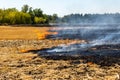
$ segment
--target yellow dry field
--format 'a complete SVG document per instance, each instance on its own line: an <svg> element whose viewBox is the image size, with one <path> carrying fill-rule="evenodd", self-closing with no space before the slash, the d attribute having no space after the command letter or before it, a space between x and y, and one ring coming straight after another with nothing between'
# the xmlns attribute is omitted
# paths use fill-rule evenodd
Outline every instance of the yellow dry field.
<svg viewBox="0 0 120 80"><path fill-rule="evenodd" d="M7 27L3 26L0 26L0 40L17 40L15 39L20 40L25 40L40 39L45 39L45 38L48 34L52 34L48 32L49 28L47 27L41 27L43 28L37 27L19 27L5 26Z"/></svg>

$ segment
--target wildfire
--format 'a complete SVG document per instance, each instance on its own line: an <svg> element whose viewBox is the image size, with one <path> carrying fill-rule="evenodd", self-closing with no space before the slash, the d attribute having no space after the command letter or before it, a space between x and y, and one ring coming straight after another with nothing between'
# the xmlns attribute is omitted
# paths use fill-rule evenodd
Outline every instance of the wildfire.
<svg viewBox="0 0 120 80"><path fill-rule="evenodd" d="M49 35L55 35L59 33L55 32L50 32L47 30L34 30L35 34L36 32L37 39L41 40L44 39Z"/></svg>
<svg viewBox="0 0 120 80"><path fill-rule="evenodd" d="M23 53L25 53L29 51L27 50L22 49L22 50L19 51Z"/></svg>

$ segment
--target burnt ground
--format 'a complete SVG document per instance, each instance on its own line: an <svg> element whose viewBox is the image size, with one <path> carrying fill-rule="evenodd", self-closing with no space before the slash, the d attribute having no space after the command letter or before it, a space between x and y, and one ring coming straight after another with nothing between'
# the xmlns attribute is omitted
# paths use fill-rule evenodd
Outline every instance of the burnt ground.
<svg viewBox="0 0 120 80"><path fill-rule="evenodd" d="M55 56L55 55L51 57L50 56L43 56L43 54L39 51L42 50L50 49L59 45L60 44L64 44L71 43L74 41L77 43L81 43L81 41L79 40L1 40L0 43L0 80L86 80L119 80L120 78L120 56L116 55L115 56L107 55L100 55L82 56L73 56L63 55ZM84 51L81 51L81 53L90 53L94 54L95 53L99 53L103 52L104 53L108 53L112 51L116 51L116 53L119 53L119 45L105 45L103 46L96 46ZM49 53L44 53L44 54L48 54Z"/></svg>
<svg viewBox="0 0 120 80"><path fill-rule="evenodd" d="M106 66L111 66L115 64L119 64L120 66L120 44L112 44L110 45L99 45L95 46L85 49L84 50L80 49L69 51L55 52L57 51L52 52L48 52L48 50L53 50L57 48L61 48L59 46L50 48L45 48L38 50L30 50L27 52L32 52L37 54L42 57L47 59L58 60L76 60L83 59L85 63L86 62L92 62L101 66L101 67ZM77 46L78 44L74 44L75 47L75 45ZM69 46L73 46L74 45L71 45Z"/></svg>

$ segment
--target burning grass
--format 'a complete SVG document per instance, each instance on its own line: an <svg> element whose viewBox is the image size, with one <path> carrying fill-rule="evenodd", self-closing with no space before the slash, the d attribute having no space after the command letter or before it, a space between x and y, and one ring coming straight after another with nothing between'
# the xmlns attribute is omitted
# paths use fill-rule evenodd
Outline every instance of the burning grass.
<svg viewBox="0 0 120 80"><path fill-rule="evenodd" d="M44 48L46 49L47 48L49 49L53 47L57 46L61 44L65 44L69 46L70 45L79 43L83 42L82 43L86 42L83 40L67 40L69 39L64 40L60 40L44 39L50 34L58 34L55 32L48 32L50 28L45 27L41 28L37 27L0 27L0 58L0 80L39 80L37 79L44 80L59 80L57 79L66 80L77 80L81 79L92 80L119 80L120 78L120 67L117 63L113 64L115 65L109 66L100 67L101 63L100 66L98 63L94 63L95 61L100 62L100 60L104 61L103 58L98 59L95 57L86 57L85 59L65 60L62 59L58 60L49 59L41 57L41 56L34 52L32 52L29 50L35 51L40 50ZM92 50L97 50L99 47L98 48L94 48L93 46ZM111 60L112 60L112 58L108 59Z"/></svg>

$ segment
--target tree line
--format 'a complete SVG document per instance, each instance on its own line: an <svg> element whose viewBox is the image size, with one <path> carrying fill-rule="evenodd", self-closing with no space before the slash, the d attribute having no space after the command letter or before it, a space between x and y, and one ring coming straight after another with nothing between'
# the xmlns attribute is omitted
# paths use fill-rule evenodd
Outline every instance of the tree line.
<svg viewBox="0 0 120 80"><path fill-rule="evenodd" d="M55 23L57 18L57 14L49 15L43 14L43 12L40 8L36 8L34 9L31 7L27 5L22 5L24 6L20 9L22 10L20 11L15 8L1 9L0 10L0 24L8 24L12 25L17 24L49 24L51 21L51 23Z"/></svg>
<svg viewBox="0 0 120 80"><path fill-rule="evenodd" d="M75 14L65 15L65 16L61 18L60 22L64 23L73 24L116 24L120 23L120 13L113 13L115 14L110 13L107 13L103 14Z"/></svg>
<svg viewBox="0 0 120 80"><path fill-rule="evenodd" d="M58 17L58 15L56 14L51 15L43 14L43 12L40 8L36 8L34 9L31 7L27 5L23 5L21 9L21 11L17 10L16 8L0 9L0 24L8 24L12 25L17 24L43 24L56 23L60 23L64 24L62 23L73 24L91 24L95 23L93 24L106 23L104 24L113 23L120 23L120 13L108 14L109 13L103 14L72 14L66 15L62 17Z"/></svg>

